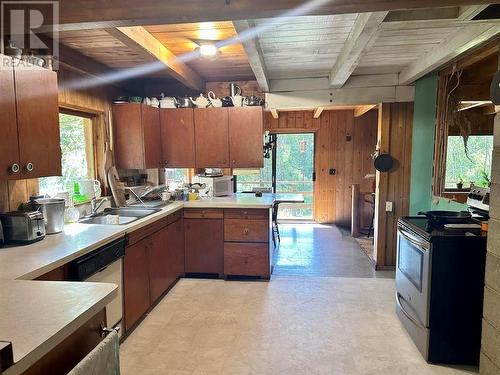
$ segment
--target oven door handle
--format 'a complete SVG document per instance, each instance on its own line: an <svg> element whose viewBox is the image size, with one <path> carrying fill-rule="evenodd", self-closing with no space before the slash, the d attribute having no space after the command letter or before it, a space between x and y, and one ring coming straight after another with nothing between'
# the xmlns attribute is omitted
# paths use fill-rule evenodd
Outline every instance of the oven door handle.
<svg viewBox="0 0 500 375"><path fill-rule="evenodd" d="M429 250L430 245L426 242L419 241L416 237L412 235L400 227L398 229L399 234L405 238L408 241L418 248L422 250Z"/></svg>
<svg viewBox="0 0 500 375"><path fill-rule="evenodd" d="M406 311L401 302L401 299L405 300L403 299L405 298L399 294L401 293L396 292L396 303L399 308L402 312L412 323L418 327L423 328L421 329L426 329L426 328L420 321L415 318L409 313Z"/></svg>

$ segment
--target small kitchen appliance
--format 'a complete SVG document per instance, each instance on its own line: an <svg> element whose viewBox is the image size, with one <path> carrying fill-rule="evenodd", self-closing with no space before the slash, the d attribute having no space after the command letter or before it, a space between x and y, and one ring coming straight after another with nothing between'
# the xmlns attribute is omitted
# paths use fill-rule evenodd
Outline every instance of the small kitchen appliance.
<svg viewBox="0 0 500 375"><path fill-rule="evenodd" d="M433 363L471 365L478 365L481 345L481 332L487 237L480 224L488 221L489 203L489 189L472 187L467 201L469 212L431 211L418 216L400 218L397 225L398 229L396 266L396 312L418 349L426 360Z"/></svg>
<svg viewBox="0 0 500 375"><path fill-rule="evenodd" d="M7 212L9 213L0 214L0 218L4 233L4 240L6 244L12 243L21 244L30 244L41 240L44 238L46 233L44 220L42 212L36 211L29 212L19 211Z"/></svg>
<svg viewBox="0 0 500 375"><path fill-rule="evenodd" d="M192 183L206 184L206 194L213 197L230 196L234 194L236 190L236 176L208 176L203 174L203 175L192 176Z"/></svg>

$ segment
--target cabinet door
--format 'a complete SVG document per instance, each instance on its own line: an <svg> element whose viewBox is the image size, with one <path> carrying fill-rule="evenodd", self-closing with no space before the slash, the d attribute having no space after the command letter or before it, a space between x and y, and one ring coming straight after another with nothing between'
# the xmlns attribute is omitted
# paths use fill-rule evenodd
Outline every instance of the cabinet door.
<svg viewBox="0 0 500 375"><path fill-rule="evenodd" d="M167 168L193 168L195 165L195 141L193 109L187 108L181 108L179 109L160 109L161 135L161 141L163 161Z"/></svg>
<svg viewBox="0 0 500 375"><path fill-rule="evenodd" d="M161 141L160 120L159 109L149 106L142 106L142 123L144 144L145 162L146 169L155 169L160 167L163 165L162 158Z"/></svg>
<svg viewBox="0 0 500 375"><path fill-rule="evenodd" d="M171 262L171 272L174 279L172 282L178 278L184 275L184 267L185 262L184 255L184 235L183 218L174 222L168 226L168 234L169 250Z"/></svg>
<svg viewBox="0 0 500 375"><path fill-rule="evenodd" d="M150 301L152 305L167 289L173 281L170 269L172 260L170 254L170 248L171 246L167 226L162 229L151 236L151 245L149 263Z"/></svg>
<svg viewBox="0 0 500 375"><path fill-rule="evenodd" d="M196 159L196 168L202 168L214 167L225 168L229 167L228 121L228 113L227 108L208 108L204 109L194 109L195 127Z"/></svg>
<svg viewBox="0 0 500 375"><path fill-rule="evenodd" d="M223 219L184 219L185 243L185 271L188 273L214 273L223 274L223 251L224 246L223 237Z"/></svg>
<svg viewBox="0 0 500 375"><path fill-rule="evenodd" d="M230 168L263 168L263 120L262 107L233 107L228 109L229 113L229 136L230 158Z"/></svg>
<svg viewBox="0 0 500 375"><path fill-rule="evenodd" d="M59 120L57 76L55 72L42 68L33 67L29 69L14 69L15 79L19 147L22 178L31 178L61 175L61 156Z"/></svg>
<svg viewBox="0 0 500 375"><path fill-rule="evenodd" d="M115 163L117 168L124 169L145 169L144 156L144 146L142 124L142 117L141 104L129 103L113 104L113 126Z"/></svg>
<svg viewBox="0 0 500 375"><path fill-rule="evenodd" d="M0 121L2 132L0 139L0 180L11 179L20 179L20 170L14 172L19 166L19 155L15 96L14 79L14 73L13 68L9 68L5 67L0 69ZM1 59L8 59L6 56L0 55Z"/></svg>
<svg viewBox="0 0 500 375"><path fill-rule="evenodd" d="M149 268L148 254L151 244L150 239L148 237L131 246L127 247L124 259L124 273L123 277L124 289L124 317L126 330L130 329L139 318L148 310L150 303L149 276L148 278Z"/></svg>

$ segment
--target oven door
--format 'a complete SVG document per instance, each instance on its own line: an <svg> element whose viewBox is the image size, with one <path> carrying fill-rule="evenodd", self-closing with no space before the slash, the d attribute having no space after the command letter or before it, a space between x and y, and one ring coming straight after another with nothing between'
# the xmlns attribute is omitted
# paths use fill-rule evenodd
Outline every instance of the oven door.
<svg viewBox="0 0 500 375"><path fill-rule="evenodd" d="M429 326L429 304L430 272L430 252L431 244L408 229L398 223L397 257L396 264L396 285L397 293L396 297L398 306L414 323L426 328Z"/></svg>

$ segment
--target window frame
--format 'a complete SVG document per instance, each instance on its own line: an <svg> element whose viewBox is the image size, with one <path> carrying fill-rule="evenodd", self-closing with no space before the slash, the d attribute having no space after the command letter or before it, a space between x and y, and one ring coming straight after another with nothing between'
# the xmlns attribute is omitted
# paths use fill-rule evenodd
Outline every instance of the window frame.
<svg viewBox="0 0 500 375"><path fill-rule="evenodd" d="M96 131L97 115L94 113L78 110L72 109L67 107L59 106L59 114L64 114L83 118L89 122L88 127L84 127L84 131L86 135L90 128L91 137L87 138L87 136L85 137L86 139L85 149L87 157L88 178L93 179L97 179L97 157L96 146L97 142L96 135ZM88 150L92 156L90 159Z"/></svg>

